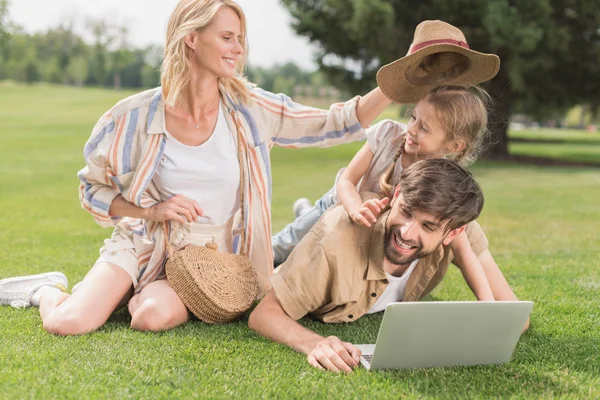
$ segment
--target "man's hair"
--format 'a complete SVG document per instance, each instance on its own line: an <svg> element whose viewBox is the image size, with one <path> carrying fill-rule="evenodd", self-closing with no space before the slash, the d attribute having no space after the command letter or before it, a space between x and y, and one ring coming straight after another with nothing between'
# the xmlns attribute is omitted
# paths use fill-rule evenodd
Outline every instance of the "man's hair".
<svg viewBox="0 0 600 400"><path fill-rule="evenodd" d="M476 219L481 212L484 202L484 198L481 188L470 173L460 166L457 162L445 159L428 159L419 161L403 170L399 183L404 202L407 207L432 214L440 221L447 221L445 232L456 229Z"/></svg>

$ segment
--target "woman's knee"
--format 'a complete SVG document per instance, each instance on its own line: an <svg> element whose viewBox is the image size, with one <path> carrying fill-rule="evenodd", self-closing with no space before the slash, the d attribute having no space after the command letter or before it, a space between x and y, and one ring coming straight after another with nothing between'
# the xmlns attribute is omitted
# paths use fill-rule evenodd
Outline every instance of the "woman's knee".
<svg viewBox="0 0 600 400"><path fill-rule="evenodd" d="M140 302L132 316L131 327L136 330L157 332L172 328L188 320L187 314L187 310L185 311L186 315L183 315L180 310L176 310L175 307L169 307L168 304L161 304L153 298L148 298Z"/></svg>
<svg viewBox="0 0 600 400"><path fill-rule="evenodd" d="M132 296L128 303L127 308L128 306L128 311L131 317L133 317L138 308L141 299L139 294L135 294L137 295Z"/></svg>
<svg viewBox="0 0 600 400"><path fill-rule="evenodd" d="M43 319L43 328L49 333L62 336L77 335L91 332L96 330L101 326L103 322L98 322L91 319L89 313L86 313L81 310L74 309L70 307L57 307Z"/></svg>

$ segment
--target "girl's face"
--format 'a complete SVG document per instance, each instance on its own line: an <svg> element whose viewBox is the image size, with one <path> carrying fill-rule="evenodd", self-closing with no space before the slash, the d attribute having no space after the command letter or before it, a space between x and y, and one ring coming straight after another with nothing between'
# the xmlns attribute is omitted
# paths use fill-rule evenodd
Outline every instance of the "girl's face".
<svg viewBox="0 0 600 400"><path fill-rule="evenodd" d="M413 156L418 156L419 159L430 158L442 158L450 153L449 144L447 138L447 134L437 114L435 107L425 98L417 102L407 126L406 142L404 148L404 152Z"/></svg>
<svg viewBox="0 0 600 400"><path fill-rule="evenodd" d="M232 9L228 7L222 7L216 14L210 24L201 31L189 35L186 39L186 43L192 50L190 61L205 74L207 73L217 78L224 77L231 77L235 76L237 63L239 59L243 54L244 50L241 44L242 37L241 32L241 22L236 12Z"/></svg>

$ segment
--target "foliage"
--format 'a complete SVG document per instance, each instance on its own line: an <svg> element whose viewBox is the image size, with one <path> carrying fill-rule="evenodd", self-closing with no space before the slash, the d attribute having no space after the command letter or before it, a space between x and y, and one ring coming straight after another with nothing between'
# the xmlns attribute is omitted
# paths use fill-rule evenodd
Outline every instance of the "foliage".
<svg viewBox="0 0 600 400"><path fill-rule="evenodd" d="M74 30L74 22L67 20L43 33L29 34L8 22L7 0L0 0L0 80L11 80L30 83L40 81L81 86L87 85L111 87L118 89L122 87L134 88L153 87L159 84L159 68L161 61L161 49L153 46L142 49L132 48L127 42L127 29L122 26L112 25L105 21L91 19L87 21L87 28L94 42L90 44L86 43L81 35Z"/></svg>
<svg viewBox="0 0 600 400"><path fill-rule="evenodd" d="M111 87L115 89L126 88L146 88L160 86L160 67L162 60L162 46L149 46L145 48L134 48L128 42L128 27L113 24L103 19L87 19L85 28L87 36L92 38L90 44L85 41L82 34L75 31L73 21L65 20L61 24L42 33L30 34L24 32L20 27L10 24L8 20L8 0L0 0L0 80L10 80L29 83L40 81L78 86L92 86ZM266 90L293 95L298 84L311 87L316 97L320 88L329 86L322 73L304 71L292 62L268 68L256 67L248 69L247 73L250 80Z"/></svg>
<svg viewBox="0 0 600 400"><path fill-rule="evenodd" d="M265 90L276 92L284 93L291 95L295 86L305 84L310 84L313 76L317 73L312 73L301 70L296 64L289 62L282 65L276 65L270 68L249 66L247 73L248 79Z"/></svg>

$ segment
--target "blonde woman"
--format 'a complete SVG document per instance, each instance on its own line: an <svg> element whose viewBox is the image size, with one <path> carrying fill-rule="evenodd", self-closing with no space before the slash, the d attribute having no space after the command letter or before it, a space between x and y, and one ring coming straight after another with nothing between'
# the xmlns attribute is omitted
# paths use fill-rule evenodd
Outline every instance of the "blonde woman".
<svg viewBox="0 0 600 400"><path fill-rule="evenodd" d="M59 290L67 286L66 276L56 273L0 280L0 302L22 307L39 305L43 326L48 332L61 335L81 334L99 329L118 306L128 301L132 329L158 331L172 328L189 320L190 314L164 277L164 267L169 242L176 247L191 242L216 241L220 251L248 254L257 272L261 295L270 289L269 279L273 266L270 225L271 167L268 153L273 145L293 147L329 146L364 138L364 129L390 102L378 88L363 97L332 105L328 112L295 104L286 96L273 94L251 86L243 78L247 54L246 21L242 9L233 0L180 0L170 18L161 77L161 87L138 94L121 101L101 117L84 149L86 167L79 172L81 204L101 226L114 227L112 236L100 250L100 258L71 295Z"/></svg>

